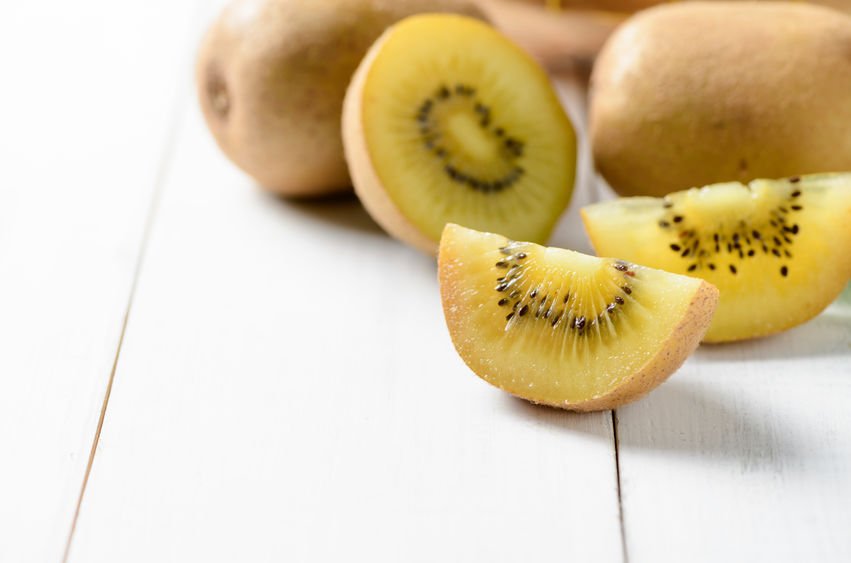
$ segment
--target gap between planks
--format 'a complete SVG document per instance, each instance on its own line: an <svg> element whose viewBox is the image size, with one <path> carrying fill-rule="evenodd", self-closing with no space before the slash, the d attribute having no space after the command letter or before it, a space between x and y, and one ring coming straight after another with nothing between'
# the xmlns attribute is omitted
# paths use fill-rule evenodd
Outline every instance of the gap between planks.
<svg viewBox="0 0 851 563"><path fill-rule="evenodd" d="M177 89L170 116L162 153L160 157L156 176L137 257L134 267L133 277L125 309L117 346L106 387L97 424L75 508L68 534L61 563L67 563L83 501L96 454L121 353L128 323L154 223L161 199L166 176L172 162L175 151L178 129L187 109L185 80L181 80L182 86ZM185 64L179 68L186 69Z"/></svg>
<svg viewBox="0 0 851 563"><path fill-rule="evenodd" d="M617 409L611 409L612 428L617 490L619 525L621 538L622 556L623 563L629 563L629 559L626 538L624 515L622 497L622 489L619 452L618 425Z"/></svg>

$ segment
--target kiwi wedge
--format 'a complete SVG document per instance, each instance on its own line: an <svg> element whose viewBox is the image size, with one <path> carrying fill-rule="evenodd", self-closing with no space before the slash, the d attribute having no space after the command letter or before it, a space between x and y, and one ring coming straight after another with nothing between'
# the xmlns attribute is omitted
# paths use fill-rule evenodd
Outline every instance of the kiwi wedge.
<svg viewBox="0 0 851 563"><path fill-rule="evenodd" d="M438 263L441 294L446 321L455 347L468 366L484 380L512 394L533 402L579 411L610 409L635 399L657 386L676 370L699 343L710 322L718 297L717 289L702 280L643 267L622 260L598 258L567 250L545 247L448 224L441 239Z"/></svg>
<svg viewBox="0 0 851 563"><path fill-rule="evenodd" d="M353 77L344 102L343 133L345 153L356 192L372 217L392 235L433 255L445 223L456 222L475 228L504 232L514 238L545 242L569 201L574 181L576 146L575 133L544 71L522 50L490 26L472 18L444 13L412 16L389 28L370 50Z"/></svg>
<svg viewBox="0 0 851 563"><path fill-rule="evenodd" d="M625 198L584 207L582 216L594 247L600 256L618 256L672 272L700 277L717 286L721 294L717 313L705 338L709 342L739 340L772 334L803 323L818 314L838 296L851 275L851 174L823 174L776 180L756 180L748 184L725 183L673 193L663 198L641 197Z"/></svg>

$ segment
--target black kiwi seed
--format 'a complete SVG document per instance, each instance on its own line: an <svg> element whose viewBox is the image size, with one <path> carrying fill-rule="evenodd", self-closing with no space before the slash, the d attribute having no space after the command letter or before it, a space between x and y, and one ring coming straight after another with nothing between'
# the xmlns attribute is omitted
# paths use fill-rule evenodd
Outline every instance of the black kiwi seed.
<svg viewBox="0 0 851 563"><path fill-rule="evenodd" d="M623 290L625 294L630 295L632 292L631 288L628 286L623 286L621 289Z"/></svg>
<svg viewBox="0 0 851 563"><path fill-rule="evenodd" d="M537 287L530 292L530 298L533 299L537 296L538 292L538 291Z"/></svg>
<svg viewBox="0 0 851 563"><path fill-rule="evenodd" d="M458 168L445 146L437 146L435 141L441 138L436 122L432 121L431 114L434 106L450 99L454 95L472 97L475 92L473 88L457 82L452 88L443 84L437 89L433 98L426 98L420 106L415 116L425 148L436 155L443 165L443 170L450 180L484 194L499 192L514 185L525 173L522 167L514 166L500 178L481 178ZM508 165L513 165L517 159L523 156L525 143L518 139L509 137L505 142L508 151L504 155ZM474 99L467 102L472 104L472 109L478 116L480 126L489 130L492 122L491 109L480 101ZM505 137L505 130L501 126L493 133L498 137Z"/></svg>
<svg viewBox="0 0 851 563"><path fill-rule="evenodd" d="M613 267L617 270L623 272L627 272L628 268L626 264L621 262L616 262Z"/></svg>
<svg viewBox="0 0 851 563"><path fill-rule="evenodd" d="M674 223L679 223L683 221L684 217L679 215L675 215L672 219Z"/></svg>
<svg viewBox="0 0 851 563"><path fill-rule="evenodd" d="M521 307L518 313L519 316L524 316L528 311L529 310L528 305L523 305L522 309Z"/></svg>
<svg viewBox="0 0 851 563"><path fill-rule="evenodd" d="M731 265L730 263L729 268L731 272L731 273L735 275L737 272L737 271L736 267L732 264Z"/></svg>
<svg viewBox="0 0 851 563"><path fill-rule="evenodd" d="M508 263L504 261L499 261L495 263L495 266L499 268L506 268L508 267Z"/></svg>
<svg viewBox="0 0 851 563"><path fill-rule="evenodd" d="M615 296L614 299L613 299L616 304L623 305L625 302L623 298L619 296Z"/></svg>
<svg viewBox="0 0 851 563"><path fill-rule="evenodd" d="M677 244L670 244L670 246L671 250L679 252L681 249L681 247Z"/></svg>
<svg viewBox="0 0 851 563"><path fill-rule="evenodd" d="M799 182L801 178L798 176L794 176L789 178L789 182L792 183L797 183Z"/></svg>
<svg viewBox="0 0 851 563"><path fill-rule="evenodd" d="M688 272L692 272L696 270L697 268L697 264L691 264L687 269Z"/></svg>
<svg viewBox="0 0 851 563"><path fill-rule="evenodd" d="M799 190L795 190L789 195L793 198L797 198L803 193Z"/></svg>
<svg viewBox="0 0 851 563"><path fill-rule="evenodd" d="M519 252L521 253L517 253L515 257L520 260L525 259L527 256L527 254L523 252Z"/></svg>
<svg viewBox="0 0 851 563"><path fill-rule="evenodd" d="M788 274L788 269L785 265L780 268L780 272L783 277L786 277Z"/></svg>
<svg viewBox="0 0 851 563"><path fill-rule="evenodd" d="M506 319L507 321L512 319L513 318L515 313L513 311L506 316Z"/></svg>
<svg viewBox="0 0 851 563"><path fill-rule="evenodd" d="M716 268L715 264L713 263L709 263L708 266L709 269L714 271Z"/></svg>
<svg viewBox="0 0 851 563"><path fill-rule="evenodd" d="M498 301L498 305L500 306L504 306L509 303L509 299L505 298L503 298Z"/></svg>
<svg viewBox="0 0 851 563"><path fill-rule="evenodd" d="M791 209L795 211L799 211L803 209L804 208L800 205L793 205L792 204Z"/></svg>
<svg viewBox="0 0 851 563"><path fill-rule="evenodd" d="M580 316L575 319L574 326L576 329L580 329L580 330L585 327L586 322L586 318L584 316Z"/></svg>

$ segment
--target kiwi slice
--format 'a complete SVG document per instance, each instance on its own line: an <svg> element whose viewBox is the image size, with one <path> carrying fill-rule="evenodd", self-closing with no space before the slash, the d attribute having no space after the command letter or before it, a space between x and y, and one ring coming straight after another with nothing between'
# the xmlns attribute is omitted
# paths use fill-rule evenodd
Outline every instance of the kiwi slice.
<svg viewBox="0 0 851 563"><path fill-rule="evenodd" d="M546 241L569 200L574 180L576 149L575 133L544 71L527 54L487 24L471 18L443 13L412 16L389 28L373 46L353 77L344 102L343 133L346 156L356 191L372 217L391 234L432 255L447 221L506 233L512 237L535 241Z"/></svg>
<svg viewBox="0 0 851 563"><path fill-rule="evenodd" d="M500 235L479 232L452 224L446 226L441 240L438 264L441 294L447 323L454 345L468 366L484 380L517 396L535 402L573 410L597 410L613 408L645 394L672 374L696 347L710 322L719 295L716 289L702 280L655 270L616 259L602 259L570 251L514 241Z"/></svg>
<svg viewBox="0 0 851 563"><path fill-rule="evenodd" d="M717 286L721 294L719 307L705 340L712 342L746 339L775 333L803 323L818 314L839 295L851 274L851 174L823 174L776 180L755 180L749 184L725 183L673 193L664 198L632 197L588 206L581 212L593 245L600 256L619 256L668 271L701 277Z"/></svg>

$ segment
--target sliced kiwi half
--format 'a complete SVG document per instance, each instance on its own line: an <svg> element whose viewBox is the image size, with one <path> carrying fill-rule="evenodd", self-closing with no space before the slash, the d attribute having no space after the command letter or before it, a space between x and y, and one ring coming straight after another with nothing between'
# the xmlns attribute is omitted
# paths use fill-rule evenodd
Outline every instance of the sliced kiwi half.
<svg viewBox="0 0 851 563"><path fill-rule="evenodd" d="M357 194L373 218L392 235L433 255L445 223L454 222L475 228L503 232L514 238L545 242L570 199L574 178L576 150L575 133L543 69L519 48L487 24L471 18L443 13L412 16L389 28L372 47L355 74L344 103L343 132L346 157Z"/></svg>
<svg viewBox="0 0 851 563"><path fill-rule="evenodd" d="M623 260L594 257L567 250L545 247L447 224L441 240L438 262L441 294L446 321L455 347L468 366L484 380L517 396L535 402L573 410L596 410L613 408L638 397L654 388L672 374L698 345L709 324L719 295L715 288L703 280L646 268Z"/></svg>
<svg viewBox="0 0 851 563"><path fill-rule="evenodd" d="M818 314L839 295L851 276L851 174L822 174L776 180L755 180L749 184L725 183L673 193L663 198L632 197L591 205L581 211L593 245L600 256L619 256L669 271L703 278L718 287L721 293L719 307L705 340L712 342L746 339L775 333L803 323Z"/></svg>

